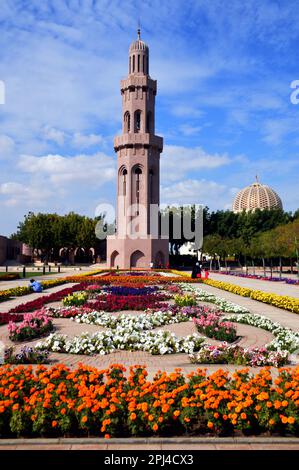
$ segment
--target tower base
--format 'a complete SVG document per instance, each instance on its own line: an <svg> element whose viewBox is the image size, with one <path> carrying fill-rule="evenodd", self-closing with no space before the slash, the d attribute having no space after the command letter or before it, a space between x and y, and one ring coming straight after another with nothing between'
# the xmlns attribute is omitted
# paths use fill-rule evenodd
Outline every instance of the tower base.
<svg viewBox="0 0 299 470"><path fill-rule="evenodd" d="M169 262L169 243L168 239L156 238L139 238L135 239L127 238L119 238L116 236L109 236L107 239L107 267L112 268L126 269L135 268L142 268L149 269L152 262L154 268L166 268Z"/></svg>

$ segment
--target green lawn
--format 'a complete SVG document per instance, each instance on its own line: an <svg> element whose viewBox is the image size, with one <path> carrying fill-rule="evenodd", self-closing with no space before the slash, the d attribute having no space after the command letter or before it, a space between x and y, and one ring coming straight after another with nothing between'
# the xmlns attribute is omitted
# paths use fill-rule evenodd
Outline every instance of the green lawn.
<svg viewBox="0 0 299 470"><path fill-rule="evenodd" d="M43 276L43 271L41 270L39 271L31 272L27 272L26 270L26 278L32 278L40 276ZM21 278L23 277L23 273L22 271L14 272L11 271L7 273L5 272L0 272L0 275L8 274L12 274L19 273L19 274ZM51 270L50 274L48 270L46 270L45 275L58 273L57 268L55 270ZM62 271L61 272L62 274Z"/></svg>

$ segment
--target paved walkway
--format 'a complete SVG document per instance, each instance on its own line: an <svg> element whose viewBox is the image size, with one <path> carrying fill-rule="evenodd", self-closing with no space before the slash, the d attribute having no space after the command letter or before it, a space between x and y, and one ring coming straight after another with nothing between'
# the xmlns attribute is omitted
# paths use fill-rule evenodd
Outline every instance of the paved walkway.
<svg viewBox="0 0 299 470"><path fill-rule="evenodd" d="M21 304L29 302L37 299L41 297L46 296L53 293L58 292L67 288L74 286L76 283L67 283L44 290L42 293L34 293L23 296L17 297L7 301L3 302L0 303L0 312L7 312L11 309Z"/></svg>
<svg viewBox="0 0 299 470"><path fill-rule="evenodd" d="M93 438L27 439L0 439L0 450L93 450L114 451L118 450L135 451L143 451L145 452L155 450L191 450L278 450L299 450L299 438L267 437L239 437L235 438L199 437L184 437L162 438L112 438L108 440L101 438ZM143 454L142 458L147 455Z"/></svg>
<svg viewBox="0 0 299 470"><path fill-rule="evenodd" d="M292 329L299 332L299 315L252 299L248 297L243 297L239 295L217 288L207 285L198 283L194 285L208 292L223 298L239 305L245 307L252 313L262 315L280 323L284 326Z"/></svg>
<svg viewBox="0 0 299 470"><path fill-rule="evenodd" d="M196 370L200 367L206 367L211 372L220 368L233 372L237 368L241 369L245 366L225 365L203 365L191 364L187 354L152 355L149 353L141 351L117 351L104 356L97 354L92 356L60 353L51 353L49 357L52 365L56 363L63 363L71 368L75 368L81 363L102 369L107 368L114 363L122 363L128 370L130 366L137 364L146 365L150 380L154 377L158 369L171 373L178 367L186 374ZM241 338L240 345L244 347L262 347L273 339L272 333L247 325L236 324L237 329L237 333ZM105 329L96 325L82 324L69 320L71 319L54 318L53 322L56 332L73 337L84 332L94 333ZM192 321L168 325L156 329L174 332L179 338L197 332L196 328ZM3 341L6 346L16 346L16 351L19 351L24 345L33 346L43 339L39 339L28 342L16 344L9 340L7 324L0 327L0 341ZM218 341L207 338L205 342L216 345L221 343ZM255 373L259 368L252 368Z"/></svg>
<svg viewBox="0 0 299 470"><path fill-rule="evenodd" d="M299 298L299 285L286 284L285 282L264 281L258 279L244 278L236 276L214 273L210 273L209 277L214 280L221 281L254 289L277 294L280 295L285 295Z"/></svg>
<svg viewBox="0 0 299 470"><path fill-rule="evenodd" d="M83 268L78 267L68 271L59 273L54 272L39 276L37 271L34 275L34 279L41 281L52 280L63 278L76 275L85 274L83 273L95 270L104 269L101 267L81 267ZM20 279L7 281L0 281L0 291L12 288L28 286L29 284L29 277L24 279ZM30 272L30 268L28 268L27 271Z"/></svg>

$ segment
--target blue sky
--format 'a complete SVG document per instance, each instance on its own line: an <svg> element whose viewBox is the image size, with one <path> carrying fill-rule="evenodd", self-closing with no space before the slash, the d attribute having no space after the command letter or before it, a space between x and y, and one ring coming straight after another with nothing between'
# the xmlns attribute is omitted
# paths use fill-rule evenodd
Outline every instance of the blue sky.
<svg viewBox="0 0 299 470"><path fill-rule="evenodd" d="M203 203L214 209L229 209L235 192L254 181L257 172L262 182L271 186L280 194L286 210L298 209L299 129L299 106L291 103L291 82L299 78L298 53L299 40L298 1L258 0L196 0L132 1L98 0L0 0L0 52L0 79L6 86L5 104L0 104L0 233L6 235L15 231L18 223L28 211L55 211L62 214L72 210L92 216L98 204L115 200L115 176L116 160L113 148L113 137L121 130L121 100L118 83L127 73L129 43L136 38L136 28L140 18L143 40L150 46L150 75L159 81L156 108L156 133L163 136L165 146L161 161L161 201L168 203Z"/></svg>

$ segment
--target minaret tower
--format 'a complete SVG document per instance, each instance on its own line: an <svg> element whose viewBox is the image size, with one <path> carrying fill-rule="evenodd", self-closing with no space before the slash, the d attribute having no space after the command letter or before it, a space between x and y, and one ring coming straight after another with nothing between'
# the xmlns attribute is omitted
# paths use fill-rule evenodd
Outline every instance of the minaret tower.
<svg viewBox="0 0 299 470"><path fill-rule="evenodd" d="M117 155L117 199L116 234L107 238L107 266L112 267L127 268L136 267L149 268L151 262L157 267L166 266L168 262L168 238L161 238L159 220L160 186L160 154L163 149L163 139L155 134L155 99L157 91L157 82L149 76L149 47L140 39L140 29L138 29L138 39L130 44L129 55L128 74L127 78L121 81L122 109L122 134L114 139L114 149Z"/></svg>

